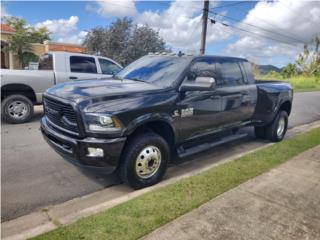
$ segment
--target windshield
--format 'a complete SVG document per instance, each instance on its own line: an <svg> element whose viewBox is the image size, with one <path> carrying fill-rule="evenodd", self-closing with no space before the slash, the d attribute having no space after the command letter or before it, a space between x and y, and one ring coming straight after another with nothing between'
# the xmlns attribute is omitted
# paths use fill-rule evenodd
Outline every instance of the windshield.
<svg viewBox="0 0 320 240"><path fill-rule="evenodd" d="M132 63L119 72L116 76L122 79L129 79L151 83L153 83L162 87L168 87L173 85L184 70L190 61L190 59L185 57L163 56L145 56Z"/></svg>

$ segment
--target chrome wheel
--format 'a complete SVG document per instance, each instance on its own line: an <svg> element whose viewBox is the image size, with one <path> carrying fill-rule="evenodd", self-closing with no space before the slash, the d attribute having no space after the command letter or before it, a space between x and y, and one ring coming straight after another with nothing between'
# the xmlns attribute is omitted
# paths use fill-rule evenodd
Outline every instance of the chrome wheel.
<svg viewBox="0 0 320 240"><path fill-rule="evenodd" d="M158 170L161 164L161 153L159 149L155 146L147 146L140 152L136 160L136 167L135 165L136 170L136 174L141 178L146 179L152 177Z"/></svg>
<svg viewBox="0 0 320 240"><path fill-rule="evenodd" d="M25 117L28 113L28 107L26 103L22 101L12 101L8 106L8 113L12 118L17 119L21 119L25 118Z"/></svg>
<svg viewBox="0 0 320 240"><path fill-rule="evenodd" d="M284 117L281 117L279 120L277 128L277 135L278 137L282 137L283 133L284 134L286 123Z"/></svg>

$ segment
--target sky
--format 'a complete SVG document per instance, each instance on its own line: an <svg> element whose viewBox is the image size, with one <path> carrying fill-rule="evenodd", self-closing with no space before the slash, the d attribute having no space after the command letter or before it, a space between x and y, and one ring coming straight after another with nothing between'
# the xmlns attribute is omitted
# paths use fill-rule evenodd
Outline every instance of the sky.
<svg viewBox="0 0 320 240"><path fill-rule="evenodd" d="M303 45L310 42L316 35L320 36L320 1L285 0L277 1L248 1L244 2L236 1L210 1L209 17L206 50L206 54L244 57L258 64L270 64L281 67L295 60L299 53L303 51ZM157 31L171 49L175 51L197 54L200 48L201 20L203 5L203 1L181 1L177 0L167 1L103 0L105 1L1 1L1 16L15 16L23 18L30 24L39 27L45 26L50 30L53 41L81 44L87 33L91 29L98 26L105 27L109 26L115 19L123 17L130 17L136 25L147 25ZM210 19L216 20L214 24Z"/></svg>

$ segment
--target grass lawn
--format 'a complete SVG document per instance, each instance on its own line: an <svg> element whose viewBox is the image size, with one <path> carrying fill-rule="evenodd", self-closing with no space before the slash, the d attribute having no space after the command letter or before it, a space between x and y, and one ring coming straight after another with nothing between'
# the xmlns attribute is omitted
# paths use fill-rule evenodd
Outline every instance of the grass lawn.
<svg viewBox="0 0 320 240"><path fill-rule="evenodd" d="M196 208L217 196L235 187L251 178L259 175L282 163L308 149L320 144L320 128L316 128L306 133L286 140L242 157L236 160L214 167L207 171L189 178L181 180L176 183L148 193L95 215L80 220L68 226L64 226L35 238L36 239L88 239L93 240L108 239L117 240L136 239L145 235L155 229Z"/></svg>
<svg viewBox="0 0 320 240"><path fill-rule="evenodd" d="M283 79L274 75L269 75L271 74L267 75L262 75L256 76L256 79L263 80L276 80L289 82L293 86L294 90L299 92L306 91L315 91L320 90L320 77L310 76L312 77L302 76L298 76L292 77L288 79Z"/></svg>

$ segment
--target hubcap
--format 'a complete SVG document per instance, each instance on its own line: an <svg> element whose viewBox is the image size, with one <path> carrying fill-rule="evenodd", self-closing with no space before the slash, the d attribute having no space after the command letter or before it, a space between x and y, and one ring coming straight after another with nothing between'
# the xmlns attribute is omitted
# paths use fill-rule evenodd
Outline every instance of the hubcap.
<svg viewBox="0 0 320 240"><path fill-rule="evenodd" d="M280 118L277 129L277 135L278 137L282 137L282 136L284 132L286 123L285 124L285 120L282 116L282 118Z"/></svg>
<svg viewBox="0 0 320 240"><path fill-rule="evenodd" d="M160 166L161 162L161 153L159 149L155 146L147 146L140 152L136 160L136 174L141 178L145 178L143 179L149 178L155 174L158 170Z"/></svg>
<svg viewBox="0 0 320 240"><path fill-rule="evenodd" d="M10 116L16 119L21 119L25 117L28 112L28 105L21 101L15 101L11 103L10 103L8 107L8 112Z"/></svg>

